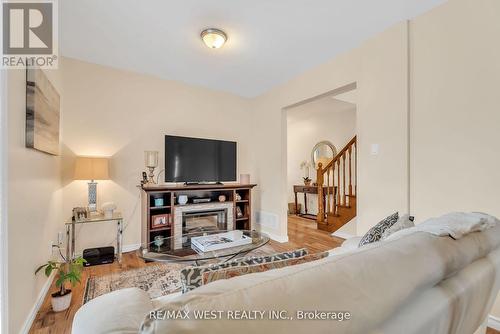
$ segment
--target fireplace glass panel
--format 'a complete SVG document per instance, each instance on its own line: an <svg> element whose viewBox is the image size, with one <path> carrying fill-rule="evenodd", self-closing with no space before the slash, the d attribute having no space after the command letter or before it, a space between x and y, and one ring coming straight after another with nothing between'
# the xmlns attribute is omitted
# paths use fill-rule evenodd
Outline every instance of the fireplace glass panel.
<svg viewBox="0 0 500 334"><path fill-rule="evenodd" d="M223 210L216 210L196 212L187 212L183 213L183 234L197 232L219 230L227 230L227 209Z"/></svg>

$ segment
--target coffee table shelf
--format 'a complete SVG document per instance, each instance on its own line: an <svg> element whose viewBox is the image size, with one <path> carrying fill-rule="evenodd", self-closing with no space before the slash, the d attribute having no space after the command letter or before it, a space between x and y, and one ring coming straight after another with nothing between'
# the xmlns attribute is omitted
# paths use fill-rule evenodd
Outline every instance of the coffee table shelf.
<svg viewBox="0 0 500 334"><path fill-rule="evenodd" d="M268 236L257 231L252 231L246 230L242 231L244 235L252 238L252 243L250 244L222 249L213 251L204 252L196 251L191 248L191 238L228 232L228 231L213 230L211 231L204 231L182 235L182 240L176 240L176 237L157 238L155 241L143 244L137 251L137 255L146 261L165 262L193 262L198 263L215 259L222 262L227 261L236 257L243 256L250 252L267 244L270 240Z"/></svg>

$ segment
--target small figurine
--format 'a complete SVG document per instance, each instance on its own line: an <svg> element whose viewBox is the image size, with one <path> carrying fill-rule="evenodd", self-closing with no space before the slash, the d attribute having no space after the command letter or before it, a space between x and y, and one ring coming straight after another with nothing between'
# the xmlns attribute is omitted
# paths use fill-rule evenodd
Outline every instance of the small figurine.
<svg viewBox="0 0 500 334"><path fill-rule="evenodd" d="M147 174L144 170L142 173L142 176L141 185L147 184L148 183L148 179Z"/></svg>

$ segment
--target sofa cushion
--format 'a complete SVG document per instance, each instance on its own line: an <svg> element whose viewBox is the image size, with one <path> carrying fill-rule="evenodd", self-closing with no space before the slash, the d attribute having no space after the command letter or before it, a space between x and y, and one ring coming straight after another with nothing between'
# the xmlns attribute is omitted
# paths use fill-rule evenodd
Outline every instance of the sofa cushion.
<svg viewBox="0 0 500 334"><path fill-rule="evenodd" d="M250 257L245 258L218 264L214 264L205 266L195 266L183 268L180 272L180 276L182 287L182 292L185 293L202 285L202 277L204 272L218 270L224 268L233 267L243 265L249 265L258 264L287 259L301 257L308 254L307 249L303 248L297 250L262 256Z"/></svg>
<svg viewBox="0 0 500 334"><path fill-rule="evenodd" d="M390 235L395 233L401 230L413 227L415 226L414 221L414 217L407 214L406 214L398 218L396 223L384 231L382 235L382 240L384 240L390 236Z"/></svg>
<svg viewBox="0 0 500 334"><path fill-rule="evenodd" d="M203 273L202 282L203 285L207 284L211 282L223 279L228 279L248 274L262 272L274 269L282 268L313 261L321 259L328 256L328 252L323 252L321 253L312 254L301 257L263 263L252 265L244 265L233 267L225 268L213 271L207 271Z"/></svg>
<svg viewBox="0 0 500 334"><path fill-rule="evenodd" d="M378 223L374 226L364 235L360 241L359 246L360 247L364 245L378 241L380 241L384 232L396 223L399 217L399 213L397 212L387 217Z"/></svg>
<svg viewBox="0 0 500 334"><path fill-rule="evenodd" d="M111 292L98 297L86 303L79 309L75 315L72 326L72 334L86 334L91 333L95 334L130 333L137 333L144 318L152 309L153 305L147 292L137 288L128 288Z"/></svg>
<svg viewBox="0 0 500 334"><path fill-rule="evenodd" d="M342 243L341 248L346 251L357 249L362 238L363 237L354 237L347 239Z"/></svg>

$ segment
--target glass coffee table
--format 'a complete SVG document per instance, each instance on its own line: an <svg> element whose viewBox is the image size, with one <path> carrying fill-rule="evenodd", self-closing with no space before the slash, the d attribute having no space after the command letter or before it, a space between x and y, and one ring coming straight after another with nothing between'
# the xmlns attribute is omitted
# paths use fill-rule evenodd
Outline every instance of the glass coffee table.
<svg viewBox="0 0 500 334"><path fill-rule="evenodd" d="M246 245L205 252L195 251L191 246L191 238L196 237L227 232L229 231L212 230L189 233L178 237L175 236L155 239L152 243L144 244L137 250L137 255L141 258L147 261L166 262L193 262L200 264L210 260L216 260L219 262L225 262L238 257L243 257L248 253L267 244L270 240L268 236L260 232L254 231L243 230L243 235L247 236L252 238L252 243Z"/></svg>

